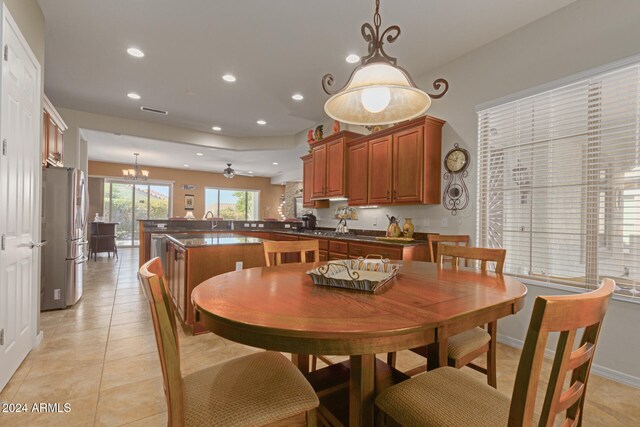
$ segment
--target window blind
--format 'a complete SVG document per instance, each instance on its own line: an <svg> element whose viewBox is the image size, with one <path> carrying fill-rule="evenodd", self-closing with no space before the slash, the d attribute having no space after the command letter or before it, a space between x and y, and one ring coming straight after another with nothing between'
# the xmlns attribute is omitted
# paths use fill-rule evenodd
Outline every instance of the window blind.
<svg viewBox="0 0 640 427"><path fill-rule="evenodd" d="M640 300L640 63L582 79L570 84L490 108L478 111L478 245L488 247L501 247L507 249L505 273L540 281L595 289L604 276L616 279L618 294Z"/></svg>

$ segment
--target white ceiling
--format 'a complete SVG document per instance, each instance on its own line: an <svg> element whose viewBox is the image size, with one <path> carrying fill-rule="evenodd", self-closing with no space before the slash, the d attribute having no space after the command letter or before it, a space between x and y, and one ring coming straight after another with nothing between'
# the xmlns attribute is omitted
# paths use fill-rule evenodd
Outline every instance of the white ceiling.
<svg viewBox="0 0 640 427"><path fill-rule="evenodd" d="M273 177L287 171L300 168L301 163L297 154L292 150L251 150L247 151L231 150L170 142L84 129L83 136L88 142L89 159L117 163L133 164L135 159L133 152L140 152L139 161L140 165L196 170L222 173L228 163L232 163L232 167L237 173L246 174L251 170L255 176ZM204 156L197 156L196 153L202 153ZM279 165L272 165L275 161Z"/></svg>
<svg viewBox="0 0 640 427"><path fill-rule="evenodd" d="M208 132L213 124L221 126L226 136L256 136L292 135L326 119L322 106L327 98L321 88L321 77L328 72L334 73L338 84L344 83L353 67L343 59L350 53L364 54L367 47L360 34L360 24L372 21L374 0L235 0L39 0L46 22L46 56L45 91L56 106L165 124ZM573 0L382 0L382 27L399 23L403 35L386 50L415 77L569 4ZM139 111L141 105L168 110L170 115L159 116ZM131 46L140 47L147 55L140 60L127 55L126 49ZM109 149L107 156L111 159L116 145L99 148L91 143L92 156ZM235 74L237 82L229 85L220 78L225 73ZM170 164L175 164L175 147L166 146ZM127 98L127 92L137 92L143 97L139 102ZM301 92L306 98L298 103L290 98L294 92ZM267 120L267 126L257 126L257 119ZM156 151L165 145L154 143Z"/></svg>

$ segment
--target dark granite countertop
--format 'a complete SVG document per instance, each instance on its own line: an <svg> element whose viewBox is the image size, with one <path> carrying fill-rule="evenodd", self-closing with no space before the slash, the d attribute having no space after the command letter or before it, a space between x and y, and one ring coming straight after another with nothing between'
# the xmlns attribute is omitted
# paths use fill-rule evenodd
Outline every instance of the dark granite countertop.
<svg viewBox="0 0 640 427"><path fill-rule="evenodd" d="M410 242L377 240L377 234L383 235L383 231L358 230L353 234L337 234L326 228L315 230L322 234L316 234L310 231L300 231L290 228L283 228L288 224L291 228L298 225L294 223L254 221L234 221L234 230L231 230L231 221L218 221L213 223L217 228L211 229L211 221L194 220L190 221L182 220L143 220L145 233L172 235L173 240L177 243L184 245L181 241L188 240L192 242L189 246L206 246L216 244L242 244L259 243L263 240L259 238L252 238L256 241L233 241L225 240L224 236L233 236L237 239L252 239L234 232L249 232L278 233L322 239L327 239L399 246L408 246L427 245L426 233L417 233L417 239ZM218 240L216 236L220 236L220 243L212 243ZM196 239L200 239L200 243L196 243Z"/></svg>
<svg viewBox="0 0 640 427"><path fill-rule="evenodd" d="M186 248L209 246L230 245L261 244L263 240L259 238L246 236L230 233L208 233L204 234L177 234L175 235L167 234L166 237L173 242Z"/></svg>
<svg viewBox="0 0 640 427"><path fill-rule="evenodd" d="M329 232L325 232L321 234L315 234L311 232L304 232L283 230L277 232L281 233L307 237L314 238L312 237L318 238L353 241L367 243L384 244L388 245L403 246L408 246L425 245L429 243L425 240L416 240L408 242L400 241L396 241L380 240L373 236L353 234L341 234Z"/></svg>

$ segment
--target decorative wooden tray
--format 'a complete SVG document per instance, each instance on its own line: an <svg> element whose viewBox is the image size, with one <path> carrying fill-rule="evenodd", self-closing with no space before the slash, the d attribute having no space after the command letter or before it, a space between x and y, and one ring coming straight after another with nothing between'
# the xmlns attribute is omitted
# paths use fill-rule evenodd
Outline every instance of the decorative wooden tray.
<svg viewBox="0 0 640 427"><path fill-rule="evenodd" d="M334 261L307 272L311 277L315 285L334 287L369 292L375 292L388 282L395 276L400 265L396 264L391 264L388 259L380 259L374 260L362 258L354 260L342 260Z"/></svg>
<svg viewBox="0 0 640 427"><path fill-rule="evenodd" d="M412 242L416 239L405 237L376 237L376 240L394 242L401 242L405 243Z"/></svg>

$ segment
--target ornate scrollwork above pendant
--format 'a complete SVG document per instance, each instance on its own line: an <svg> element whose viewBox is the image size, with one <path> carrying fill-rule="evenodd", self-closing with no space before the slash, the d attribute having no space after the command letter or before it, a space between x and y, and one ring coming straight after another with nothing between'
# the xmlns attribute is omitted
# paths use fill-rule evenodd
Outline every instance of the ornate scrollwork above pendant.
<svg viewBox="0 0 640 427"><path fill-rule="evenodd" d="M397 25L393 25L380 32L381 22L381 17L379 12L380 4L380 0L376 0L376 5L373 24L365 23L361 26L361 33L365 41L368 45L368 54L362 57L360 65L355 68L351 74L345 85L338 89L333 88L335 81L333 74L325 74L322 79L322 86L324 91L329 95L335 95L341 92L348 87L357 72L367 65L375 63L383 63L395 68L404 74L412 87L417 88L413 80L408 72L397 64L397 58L393 57L386 53L385 48L385 43L393 43L397 40L401 33L401 28ZM440 78L433 82L434 89L441 90L439 93L426 93L431 99L438 99L442 97L447 93L449 86L447 80Z"/></svg>

